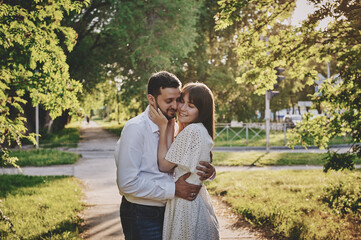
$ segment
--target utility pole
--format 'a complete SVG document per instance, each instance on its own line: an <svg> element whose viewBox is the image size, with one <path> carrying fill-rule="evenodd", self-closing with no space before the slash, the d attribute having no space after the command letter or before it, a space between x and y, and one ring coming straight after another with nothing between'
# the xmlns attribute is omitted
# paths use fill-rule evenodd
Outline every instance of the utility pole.
<svg viewBox="0 0 361 240"><path fill-rule="evenodd" d="M39 147L39 106L37 103L36 108L35 118L36 138L36 149L40 148Z"/></svg>
<svg viewBox="0 0 361 240"><path fill-rule="evenodd" d="M35 114L35 123L36 139L36 149L40 148L39 147L39 104L36 105ZM40 71L37 69L35 69L35 74L36 74Z"/></svg>
<svg viewBox="0 0 361 240"><path fill-rule="evenodd" d="M269 90L267 90L265 96L265 110L266 130L266 152L269 153L270 149L269 137L270 133L270 107Z"/></svg>
<svg viewBox="0 0 361 240"><path fill-rule="evenodd" d="M271 114L270 105L270 101L271 99L279 94L279 91L267 90L266 89L265 100L265 118L266 124L265 128L266 132L266 152L269 153L270 149L270 142L269 144L270 138L270 120ZM276 70L277 80L276 78L277 82L276 85L275 83L273 89L275 89L279 87L280 82L284 80L285 77L282 75L280 74L286 70L284 68L276 67L275 70Z"/></svg>
<svg viewBox="0 0 361 240"><path fill-rule="evenodd" d="M327 62L327 78L329 79L331 77L330 70L330 62Z"/></svg>

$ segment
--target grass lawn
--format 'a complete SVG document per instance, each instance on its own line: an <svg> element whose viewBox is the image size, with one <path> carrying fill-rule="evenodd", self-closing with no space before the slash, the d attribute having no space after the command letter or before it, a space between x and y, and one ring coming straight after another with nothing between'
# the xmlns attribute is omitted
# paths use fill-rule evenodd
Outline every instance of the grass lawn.
<svg viewBox="0 0 361 240"><path fill-rule="evenodd" d="M63 129L58 133L54 134L49 134L45 132L41 133L41 137L40 135L39 140L40 147L45 148L67 147L68 148L76 148L78 143L80 139L80 124L79 122L75 122L69 124Z"/></svg>
<svg viewBox="0 0 361 240"><path fill-rule="evenodd" d="M277 152L270 152L270 153L251 151L245 152L213 152L213 164L218 166L222 165L227 166L236 166L251 165L253 162L255 166L275 165L324 165L326 161L324 159L327 155L327 153L299 153ZM361 163L361 158L355 158L354 161L357 165Z"/></svg>
<svg viewBox="0 0 361 240"><path fill-rule="evenodd" d="M78 160L80 156L76 153L64 152L58 150L52 149L33 149L29 150L15 150L11 151L10 156L13 157L18 157L18 161L15 163L21 167L28 166L48 166L53 165L70 164L74 164ZM6 166L11 166L10 164Z"/></svg>
<svg viewBox="0 0 361 240"><path fill-rule="evenodd" d="M283 170L285 171L268 171L228 172L218 173L214 181L206 182L207 188L211 194L219 196L232 207L233 211L241 215L248 221L263 228L271 229L272 236L278 239L361 239L361 171L330 172L326 174L321 170L299 171Z"/></svg>
<svg viewBox="0 0 361 240"><path fill-rule="evenodd" d="M59 177L49 176L45 177L17 175L0 175L0 208L5 216L8 217L13 225L13 231L11 231L7 223L0 221L0 239L80 239L79 234L81 230L80 226L82 221L78 214L83 208L81 200L82 195L81 188L79 181L72 177Z"/></svg>

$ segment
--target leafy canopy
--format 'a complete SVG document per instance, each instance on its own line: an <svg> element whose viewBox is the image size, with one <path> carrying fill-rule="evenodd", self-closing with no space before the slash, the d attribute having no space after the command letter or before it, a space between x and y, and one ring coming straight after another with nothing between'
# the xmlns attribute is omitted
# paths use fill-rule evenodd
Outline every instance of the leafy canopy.
<svg viewBox="0 0 361 240"><path fill-rule="evenodd" d="M327 116L321 116L317 117L307 116L300 127L294 130L292 145L300 143L306 146L314 144L324 148L333 136L350 133L355 143L361 142L361 81L360 77L361 65L360 55L361 51L361 2L352 0L330 1L309 0L308 2L315 4L316 11L305 20L300 27L288 27L284 28L276 27L287 19L292 12L295 4L295 0L252 0L248 1L222 0L220 4L220 12L215 16L219 29L223 29L233 24L241 24L245 30L238 37L238 45L235 49L238 55L240 65L245 67L245 72L237 79L241 83L253 83L257 88L256 93L261 94L272 87L276 80L274 67L281 66L286 67L287 77L299 79L310 85L316 78L315 68L309 68L311 62L327 62L333 59L337 62L336 70L339 74L339 79L329 79L321 86L320 93L313 96L313 101L318 104ZM327 17L333 19L325 29L319 28L319 22ZM243 13L250 9L254 9L255 18ZM269 41L264 41L267 36Z"/></svg>
<svg viewBox="0 0 361 240"><path fill-rule="evenodd" d="M20 138L27 138L34 142L34 134L28 134L25 125L26 119L22 117L23 107L26 102L24 95L29 93L33 106L40 104L46 109L50 111L50 115L53 119L60 115L65 109L70 109L75 113L79 111L79 106L76 95L81 91L82 85L69 77L69 67L66 62L66 56L63 50L71 51L76 43L76 33L72 28L63 26L61 22L65 15L73 11L79 12L84 5L90 2L87 0L83 1L61 0L55 2L50 0L25 1L1 1L0 8L0 132L0 154L1 160L10 163L14 163L15 158L9 158L7 148L14 141L21 145Z"/></svg>
<svg viewBox="0 0 361 240"><path fill-rule="evenodd" d="M133 101L142 103L141 108L145 105L146 84L149 77L153 72L164 70L174 72L182 67L179 62L196 46L194 40L197 35L195 28L200 2L193 0L172 1L166 0L147 1L141 0L127 0L123 1L107 0L95 0L79 15L75 15L67 20L67 25L73 27L79 35L78 43L69 55L68 61L70 68L70 73L72 77L84 83L84 89L91 93L99 83L113 81L116 77L118 84L120 105L131 106ZM142 109L138 107L131 115L135 115Z"/></svg>

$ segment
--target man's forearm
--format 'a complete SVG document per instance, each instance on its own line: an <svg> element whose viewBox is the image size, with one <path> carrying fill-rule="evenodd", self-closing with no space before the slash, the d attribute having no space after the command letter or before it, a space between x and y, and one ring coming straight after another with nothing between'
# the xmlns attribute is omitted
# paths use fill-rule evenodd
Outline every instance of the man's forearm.
<svg viewBox="0 0 361 240"><path fill-rule="evenodd" d="M157 200L164 200L173 199L175 194L175 187L174 182L157 181L146 179L139 177L137 177L130 181L128 180L131 178L123 179L118 179L118 185L119 191L124 194L128 194L138 198L152 199Z"/></svg>

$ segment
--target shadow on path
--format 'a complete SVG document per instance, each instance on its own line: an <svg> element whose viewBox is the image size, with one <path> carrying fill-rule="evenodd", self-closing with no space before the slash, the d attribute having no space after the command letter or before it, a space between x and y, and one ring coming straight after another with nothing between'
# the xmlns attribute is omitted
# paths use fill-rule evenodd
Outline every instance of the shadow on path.
<svg viewBox="0 0 361 240"><path fill-rule="evenodd" d="M98 125L92 121L88 124L83 121L81 129L81 141L78 145L78 148L72 150L82 155L82 158L75 164L74 171L74 176L80 179L83 183L84 201L87 206L83 213L84 225L84 231L82 235L85 239L92 239L96 240L101 239L124 239L119 216L119 210L121 199L116 183L116 169L113 152L116 142L118 138L112 134L105 131Z"/></svg>

